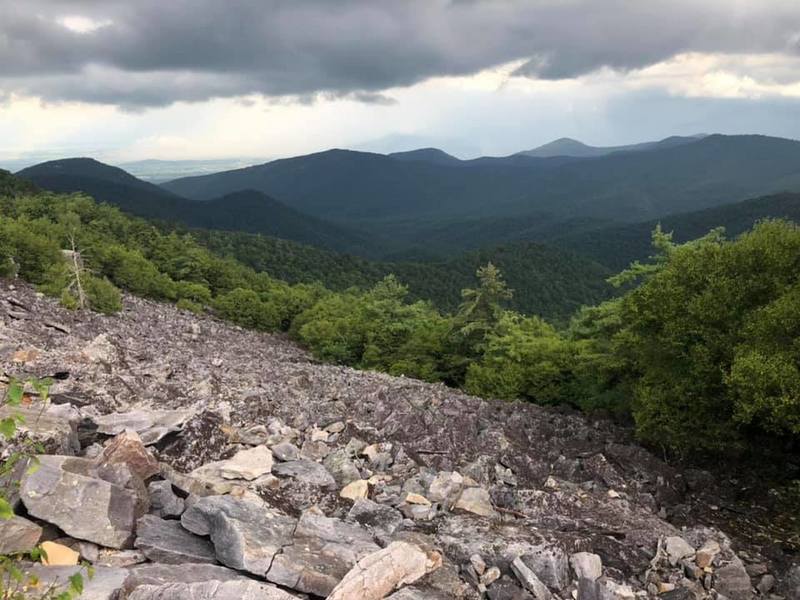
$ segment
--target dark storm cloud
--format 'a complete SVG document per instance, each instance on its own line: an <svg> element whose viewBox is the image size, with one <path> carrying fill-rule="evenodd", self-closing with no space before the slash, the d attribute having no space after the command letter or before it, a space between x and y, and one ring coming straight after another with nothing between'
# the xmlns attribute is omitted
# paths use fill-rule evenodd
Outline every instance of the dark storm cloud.
<svg viewBox="0 0 800 600"><path fill-rule="evenodd" d="M797 54L800 41L800 9L794 0L702 0L193 0L0 0L0 92L41 96L47 100L79 100L135 107L161 106L180 100L192 101L251 94L310 97L320 93L346 96L369 102L391 101L381 92L392 87L409 85L433 76L470 74L512 60L526 60L516 75L555 79L574 77L606 66L621 70L643 67L688 50L739 53L775 52ZM79 34L61 24L62 18L78 16L103 26Z"/></svg>

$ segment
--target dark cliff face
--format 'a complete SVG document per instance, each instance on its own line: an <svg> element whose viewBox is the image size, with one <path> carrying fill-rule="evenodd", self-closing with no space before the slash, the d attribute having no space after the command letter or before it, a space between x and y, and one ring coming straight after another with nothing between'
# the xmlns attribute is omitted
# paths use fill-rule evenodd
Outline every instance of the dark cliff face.
<svg viewBox="0 0 800 600"><path fill-rule="evenodd" d="M534 586L529 576L565 598L581 584L585 593L624 595L672 583L707 595L701 567L693 579L700 553L673 558L683 547L675 537L695 550L717 543L709 586L730 590L741 583L759 585L766 571L786 570L788 563L772 563L758 553L764 539L734 535L732 543L719 529L735 535L759 513L704 512L707 505L728 503L715 475L670 466L632 442L628 431L603 420L529 404L486 401L437 385L318 363L283 337L256 333L149 301L126 296L124 312L113 317L67 311L27 286L0 281L0 368L9 376L54 376L54 410L77 422L84 470L113 435L132 429L162 466L159 475L148 478L151 510L166 510L165 493L198 493L210 497L180 521L149 520L135 541L155 563L186 555L187 548L295 592L328 595L357 559L378 551L407 549L400 541L428 554L428 573L405 590L403 598L476 598L481 584L498 597L523 597ZM233 555L215 542L214 526L220 519L250 540ZM261 572L254 557L269 547L281 560ZM583 561L601 561L603 577L596 580L586 576ZM326 538L330 534L351 536L356 551ZM81 521L76 537L91 538L91 527ZM37 504L39 520L59 519ZM180 549L173 542L183 536L194 536ZM276 518L265 525L262 511L270 511ZM112 448L136 445L118 438ZM57 479L58 460L47 471ZM749 580L740 556L754 575ZM306 573L296 581L289 573Z"/></svg>

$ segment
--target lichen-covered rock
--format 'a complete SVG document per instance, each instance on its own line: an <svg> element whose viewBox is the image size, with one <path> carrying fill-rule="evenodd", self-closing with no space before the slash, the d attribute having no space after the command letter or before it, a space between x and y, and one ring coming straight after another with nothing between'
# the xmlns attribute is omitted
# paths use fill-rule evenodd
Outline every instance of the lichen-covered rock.
<svg viewBox="0 0 800 600"><path fill-rule="evenodd" d="M94 542L107 547L120 548L129 546L133 539L136 520L141 516L139 499L134 492L99 478L93 472L94 462L86 459L62 456L40 456L40 466L36 471L26 474L21 483L20 498L30 514L57 526L70 536Z"/></svg>
<svg viewBox="0 0 800 600"><path fill-rule="evenodd" d="M376 503L368 499L359 499L354 504L347 516L348 520L356 522L369 528L376 533L384 535L390 535L400 526L403 520L402 514L394 508Z"/></svg>
<svg viewBox="0 0 800 600"><path fill-rule="evenodd" d="M332 475L321 464L308 460L299 460L295 461L288 461L274 465L273 472L277 476L290 477L304 483L320 487L333 488L336 486L336 482Z"/></svg>

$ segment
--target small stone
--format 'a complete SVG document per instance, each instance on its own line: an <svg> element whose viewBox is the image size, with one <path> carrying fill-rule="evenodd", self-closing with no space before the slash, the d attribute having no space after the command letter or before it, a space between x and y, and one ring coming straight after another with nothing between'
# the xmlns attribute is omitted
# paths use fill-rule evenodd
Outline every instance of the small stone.
<svg viewBox="0 0 800 600"><path fill-rule="evenodd" d="M271 447L272 452L275 458L276 458L280 461L289 461L298 460L300 457L300 451L298 447L289 442L281 442Z"/></svg>
<svg viewBox="0 0 800 600"><path fill-rule="evenodd" d="M747 573L742 562L739 558L735 558L731 562L717 569L715 573L715 582L714 586L718 593L722 594L729 600L751 600L753 596L752 591L750 578Z"/></svg>
<svg viewBox="0 0 800 600"><path fill-rule="evenodd" d="M511 568L517 578L524 587L533 594L536 600L552 600L552 595L547 587L523 561L519 556L511 564Z"/></svg>
<svg viewBox="0 0 800 600"><path fill-rule="evenodd" d="M585 552L579 552L571 555L569 561L577 579L585 578L594 581L602 576L602 558L596 554Z"/></svg>
<svg viewBox="0 0 800 600"><path fill-rule="evenodd" d="M176 495L173 490L172 484L168 481L155 481L150 483L148 487L151 503L151 511L155 514L161 517L180 516L184 510L185 506L184 499Z"/></svg>
<svg viewBox="0 0 800 600"><path fill-rule="evenodd" d="M477 487L463 489L454 506L454 510L468 512L486 517L491 517L496 514L493 508L489 494L485 489Z"/></svg>
<svg viewBox="0 0 800 600"><path fill-rule="evenodd" d="M312 429L310 436L310 441L315 442L327 442L329 435L327 431L318 429Z"/></svg>
<svg viewBox="0 0 800 600"><path fill-rule="evenodd" d="M80 557L79 553L64 545L50 541L46 541L41 544L41 548L43 552L42 559L42 563L46 566L68 566L77 565Z"/></svg>
<svg viewBox="0 0 800 600"><path fill-rule="evenodd" d="M470 558L470 563L473 568L478 575L482 575L487 567L485 562L482 557L478 554L473 554Z"/></svg>
<svg viewBox="0 0 800 600"><path fill-rule="evenodd" d="M768 573L761 578L761 579L756 587L761 595L765 595L772 591L775 585L776 580L774 576Z"/></svg>
<svg viewBox="0 0 800 600"><path fill-rule="evenodd" d="M340 497L353 500L367 498L369 491L369 483L365 480L356 480L346 485L340 492Z"/></svg>
<svg viewBox="0 0 800 600"><path fill-rule="evenodd" d="M672 566L678 565L682 559L694 556L695 550L688 542L681 537L677 536L671 536L666 538L665 543L665 548L669 561Z"/></svg>
<svg viewBox="0 0 800 600"><path fill-rule="evenodd" d="M35 547L42 535L42 527L22 517L16 515L7 520L0 519L0 555L14 554L19 553L27 553Z"/></svg>
<svg viewBox="0 0 800 600"><path fill-rule="evenodd" d="M325 458L330 452L330 447L323 440L310 440L303 443L300 451L301 457L313 461L319 461Z"/></svg>
<svg viewBox="0 0 800 600"><path fill-rule="evenodd" d="M106 446L96 460L99 465L106 465L125 464L138 477L143 481L159 473L159 466L157 461L145 447L140 437L135 431L125 430L114 437Z"/></svg>
<svg viewBox="0 0 800 600"><path fill-rule="evenodd" d="M265 446L257 446L250 449L237 452L233 457L223 462L220 466L220 473L223 478L228 479L242 479L250 481L271 472L273 464L273 456L271 450Z"/></svg>
<svg viewBox="0 0 800 600"><path fill-rule="evenodd" d="M404 502L408 504L413 504L427 506L431 506L431 502L426 498L420 494L414 493L408 493L405 497Z"/></svg>
<svg viewBox="0 0 800 600"><path fill-rule="evenodd" d="M301 482L322 487L333 488L336 486L336 482L332 475L323 466L318 463L306 460L280 462L273 466L273 474L280 476L286 476L291 477Z"/></svg>
<svg viewBox="0 0 800 600"><path fill-rule="evenodd" d="M486 586L489 586L500 578L501 574L500 570L497 566L493 566L484 572L480 579L481 583Z"/></svg>
<svg viewBox="0 0 800 600"><path fill-rule="evenodd" d="M391 507L382 505L367 499L357 499L347 516L349 521L354 521L371 529L375 532L385 535L391 535L401 525L403 518L400 512Z"/></svg>
<svg viewBox="0 0 800 600"><path fill-rule="evenodd" d="M346 426L344 422L338 421L326 426L324 430L331 434L335 434L340 433L344 430Z"/></svg>
<svg viewBox="0 0 800 600"><path fill-rule="evenodd" d="M620 498L620 494L616 491L612 489L611 489L609 490L608 490L607 494L609 498L616 499Z"/></svg>
<svg viewBox="0 0 800 600"><path fill-rule="evenodd" d="M142 551L147 558L154 562L159 562L175 564L188 563L216 563L214 548L207 539L194 535L182 527L179 521L161 519L153 515L144 515L137 523L137 537L135 543L136 548Z"/></svg>
<svg viewBox="0 0 800 600"><path fill-rule="evenodd" d="M702 569L704 569L711 566L715 558L721 551L720 544L713 540L707 540L700 549L697 550L695 558L696 564Z"/></svg>

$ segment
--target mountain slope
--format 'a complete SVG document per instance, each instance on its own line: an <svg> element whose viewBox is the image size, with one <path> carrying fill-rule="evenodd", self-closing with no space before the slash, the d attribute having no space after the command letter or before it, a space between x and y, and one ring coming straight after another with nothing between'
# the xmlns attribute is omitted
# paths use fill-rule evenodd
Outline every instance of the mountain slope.
<svg viewBox="0 0 800 600"><path fill-rule="evenodd" d="M783 193L698 211L668 216L658 220L620 226L607 227L593 231L576 233L551 240L552 244L578 252L599 262L616 271L624 268L633 261L644 259L652 253L651 232L660 223L664 230L674 232L674 241L683 242L702 236L715 227L724 227L727 235L733 237L751 228L756 221L768 218L784 218L800 223L800 193Z"/></svg>
<svg viewBox="0 0 800 600"><path fill-rule="evenodd" d="M647 142L627 145L603 147L591 146L571 138L560 138L531 150L523 151L517 154L533 157L547 157L564 156L588 158L602 156L617 152L635 152L682 145L696 141L705 136L672 136L659 141Z"/></svg>
<svg viewBox="0 0 800 600"><path fill-rule="evenodd" d="M202 203L180 197L157 186L140 180L121 169L107 165L95 160L82 158L47 162L22 170L16 175L48 190L62 193L85 192L98 200L112 204L131 214L196 227L237 230L276 236L341 251L368 254L375 252L375 244L362 234L303 214L258 191L242 190Z"/></svg>
<svg viewBox="0 0 800 600"><path fill-rule="evenodd" d="M481 162L470 168L396 159L383 155L337 150L270 162L263 165L207 176L182 179L165 184L166 190L197 199L207 199L240 189L256 189L275 196L296 209L321 218L369 227L373 231L384 231L406 222L408 231L450 221L548 214L556 223L586 218L601 221L635 222L746 199L758 195L800 188L800 142L762 136L712 136L682 144L664 146L645 152L620 152L590 159L532 159L523 167L501 162ZM493 243L506 241L498 237Z"/></svg>

